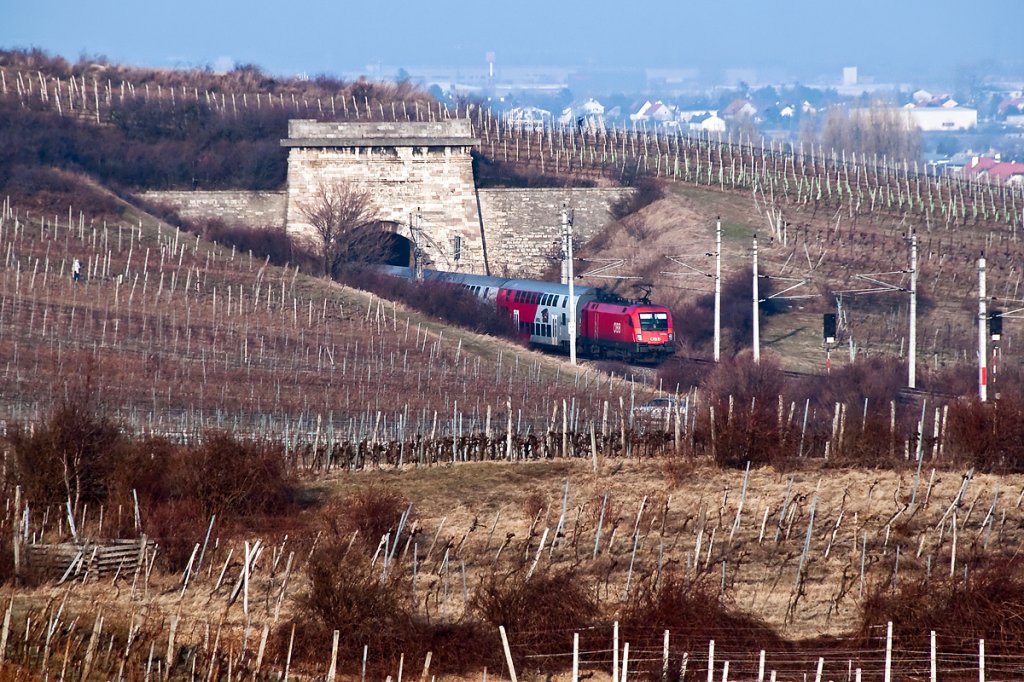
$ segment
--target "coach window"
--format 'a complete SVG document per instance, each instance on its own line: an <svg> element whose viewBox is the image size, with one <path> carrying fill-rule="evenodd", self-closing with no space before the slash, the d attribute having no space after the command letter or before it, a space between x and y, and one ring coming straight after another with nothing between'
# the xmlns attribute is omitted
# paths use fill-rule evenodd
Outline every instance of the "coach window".
<svg viewBox="0 0 1024 682"><path fill-rule="evenodd" d="M562 305L561 307L565 308L567 305L568 298L567 296L563 296Z"/></svg>

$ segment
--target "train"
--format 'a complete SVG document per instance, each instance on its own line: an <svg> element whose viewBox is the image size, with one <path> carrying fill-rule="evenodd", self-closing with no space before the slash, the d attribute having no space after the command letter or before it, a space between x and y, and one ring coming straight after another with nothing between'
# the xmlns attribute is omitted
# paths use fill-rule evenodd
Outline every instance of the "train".
<svg viewBox="0 0 1024 682"><path fill-rule="evenodd" d="M651 302L646 296L631 301L598 287L575 285L573 305L577 323L577 353L586 357L619 359L634 363L657 363L675 353L673 320L668 308ZM515 279L424 269L422 273L424 281L439 281L462 287L485 303L505 312L516 324L523 339L538 348L569 353L569 286L564 284L526 279ZM413 268L397 266L379 266L382 273L411 280L416 276Z"/></svg>

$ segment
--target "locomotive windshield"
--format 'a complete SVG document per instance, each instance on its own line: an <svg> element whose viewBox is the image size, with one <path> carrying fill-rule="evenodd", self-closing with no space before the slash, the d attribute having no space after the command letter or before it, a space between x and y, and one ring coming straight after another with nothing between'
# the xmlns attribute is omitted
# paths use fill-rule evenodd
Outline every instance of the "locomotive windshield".
<svg viewBox="0 0 1024 682"><path fill-rule="evenodd" d="M668 313L658 313L639 313L640 327L643 331L668 331Z"/></svg>

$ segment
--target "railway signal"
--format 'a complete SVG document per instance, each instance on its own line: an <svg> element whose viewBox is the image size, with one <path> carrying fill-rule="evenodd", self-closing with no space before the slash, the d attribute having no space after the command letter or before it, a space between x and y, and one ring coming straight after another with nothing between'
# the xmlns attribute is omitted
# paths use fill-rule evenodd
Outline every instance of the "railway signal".
<svg viewBox="0 0 1024 682"><path fill-rule="evenodd" d="M990 312L988 325L989 329L990 340L996 342L1001 340L1003 311L997 309Z"/></svg>
<svg viewBox="0 0 1024 682"><path fill-rule="evenodd" d="M823 315L823 337L826 345L830 345L836 343L837 329L837 313L827 313Z"/></svg>

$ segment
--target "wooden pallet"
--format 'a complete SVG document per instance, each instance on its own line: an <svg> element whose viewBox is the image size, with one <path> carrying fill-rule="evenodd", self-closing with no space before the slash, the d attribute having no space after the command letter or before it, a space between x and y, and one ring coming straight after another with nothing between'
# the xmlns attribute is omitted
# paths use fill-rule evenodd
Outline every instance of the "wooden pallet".
<svg viewBox="0 0 1024 682"><path fill-rule="evenodd" d="M25 547L25 572L41 577L59 577L61 582L90 575L94 577L119 571L123 574L135 572L139 568L145 569L146 562L155 550L155 543L145 536L135 539L126 539L71 542L29 545Z"/></svg>

